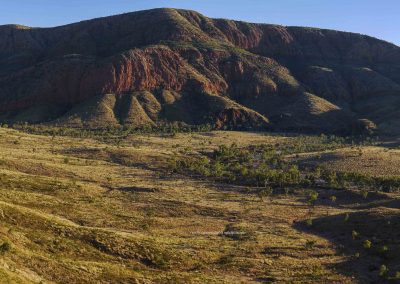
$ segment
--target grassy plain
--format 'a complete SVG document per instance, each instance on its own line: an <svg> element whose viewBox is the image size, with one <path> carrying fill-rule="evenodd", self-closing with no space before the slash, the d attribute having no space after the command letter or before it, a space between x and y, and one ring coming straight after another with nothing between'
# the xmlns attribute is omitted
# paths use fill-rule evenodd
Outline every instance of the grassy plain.
<svg viewBox="0 0 400 284"><path fill-rule="evenodd" d="M94 139L35 135L0 127L0 278L2 283L265 283L276 282L305 283L356 283L394 281L400 269L400 244L398 240L400 225L398 193L381 193L371 189L366 193L355 188L343 189L314 189L319 195L313 206L308 202L310 190L297 187L284 194L279 192L262 199L248 187L193 175L172 173L169 168L170 159L200 156L210 154L221 145L228 145L235 142L239 148L269 145L292 150L284 157L301 165L320 164L339 171L354 171L379 176L399 176L400 151L392 145L375 143L366 146L332 142L321 143L319 137L236 132L179 133L174 135L160 134L134 134L117 140L101 141ZM369 249L366 240L371 242Z"/></svg>

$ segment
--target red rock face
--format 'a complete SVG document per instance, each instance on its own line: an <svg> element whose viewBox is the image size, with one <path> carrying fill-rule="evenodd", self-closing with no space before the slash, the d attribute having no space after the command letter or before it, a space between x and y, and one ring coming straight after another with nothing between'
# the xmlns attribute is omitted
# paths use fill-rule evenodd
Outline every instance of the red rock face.
<svg viewBox="0 0 400 284"><path fill-rule="evenodd" d="M180 95L174 102L179 110L184 112L182 105L193 108L198 114L196 119L184 121L202 123L210 120L201 117L209 117L220 128L242 124L251 125L266 124L270 116L276 127L290 127L290 122L278 120L289 106L292 118L298 122L300 118L312 128L314 115L304 116L304 109L296 108L296 101L306 101L309 93L322 99L314 107L321 113L329 111L327 106L335 106L335 112L341 117L343 112L344 125L354 125L355 121L348 121L350 117L369 118L370 109L369 105L374 104L381 110L385 108L386 98L391 98L391 104L400 106L400 47L362 35L325 30L254 24L224 20L213 20L191 11L167 9L157 9L104 18L50 29L33 29L17 26L0 26L0 111L4 113L3 119L16 120L19 112L42 105L53 105L67 111L97 96L105 94L122 94L147 91L160 98L161 109L167 107L160 95L166 90ZM215 107L202 101L202 94L211 94L224 98L224 103ZM173 120L179 116L160 110L158 119L153 114L152 119ZM350 108L355 112L349 115ZM373 114L374 120L379 112ZM326 121L328 131L330 122Z"/></svg>
<svg viewBox="0 0 400 284"><path fill-rule="evenodd" d="M113 58L96 66L92 66L82 78L80 89L80 94L122 93L137 91L154 90L157 86L166 89L181 91L185 82L185 64L177 54L167 48L152 48L144 50L133 50Z"/></svg>

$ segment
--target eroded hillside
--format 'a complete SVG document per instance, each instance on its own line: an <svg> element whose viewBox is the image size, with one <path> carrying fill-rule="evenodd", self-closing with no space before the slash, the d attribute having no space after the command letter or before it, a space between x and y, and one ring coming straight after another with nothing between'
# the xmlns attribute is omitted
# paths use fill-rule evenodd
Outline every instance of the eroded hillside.
<svg viewBox="0 0 400 284"><path fill-rule="evenodd" d="M329 30L244 23L220 19L211 19L192 11L168 9L156 9L97 19L60 27L42 29L17 26L0 26L0 98L1 120L11 122L50 122L78 126L98 126L103 127L119 125L134 127L179 121L188 124L210 124L217 128L266 129L336 132L360 132L378 127L383 133L398 132L398 113L400 85L400 47L366 36ZM122 114L109 96L129 101ZM137 93L142 93L136 103Z"/></svg>

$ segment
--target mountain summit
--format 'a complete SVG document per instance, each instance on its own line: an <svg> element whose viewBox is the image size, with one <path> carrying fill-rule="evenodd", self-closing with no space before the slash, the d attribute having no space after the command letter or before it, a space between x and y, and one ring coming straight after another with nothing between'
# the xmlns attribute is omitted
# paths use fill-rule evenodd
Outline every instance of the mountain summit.
<svg viewBox="0 0 400 284"><path fill-rule="evenodd" d="M169 9L155 9L90 20L53 28L32 28L16 25L0 26L0 121L7 122L56 123L70 126L99 128L122 125L136 127L167 122L180 122L188 124L213 124L216 128L241 129L266 129L342 133L369 130L376 127L383 133L400 133L400 47L365 35L320 29L247 23L222 19L211 19L193 11Z"/></svg>

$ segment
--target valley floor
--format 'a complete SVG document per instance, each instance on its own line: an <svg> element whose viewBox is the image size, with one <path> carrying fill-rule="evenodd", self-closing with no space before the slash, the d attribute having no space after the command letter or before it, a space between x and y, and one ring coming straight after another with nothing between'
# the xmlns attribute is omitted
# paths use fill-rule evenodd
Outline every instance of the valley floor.
<svg viewBox="0 0 400 284"><path fill-rule="evenodd" d="M391 222L389 227L381 228L387 235L389 248L399 246L396 233L399 226L399 199L396 193L371 193L364 199L358 191L320 190L318 200L311 210L307 202L307 193L300 188L289 194L277 194L263 199L246 191L244 187L217 182L193 176L168 173L167 164L172 157L196 155L203 151L211 151L219 145L236 142L240 148L251 145L291 143L297 137L239 132L220 132L168 135L132 135L117 143L102 142L92 139L34 135L0 127L0 278L2 283L259 283L280 282L303 283L363 283L380 280L381 265L386 264L392 278L400 266L397 258L383 258L378 255L367 253L360 243L366 235L374 242L374 231L384 222ZM361 146L362 155L355 154L355 149L348 147L318 151L318 153L300 153L294 158L305 163L315 163L315 155L323 163L338 170L354 170L379 175L389 174L400 175L400 150L379 146ZM360 234L359 241L351 239L353 230ZM309 226L305 224L312 217L314 224ZM335 203L329 201L333 195L338 199Z"/></svg>

